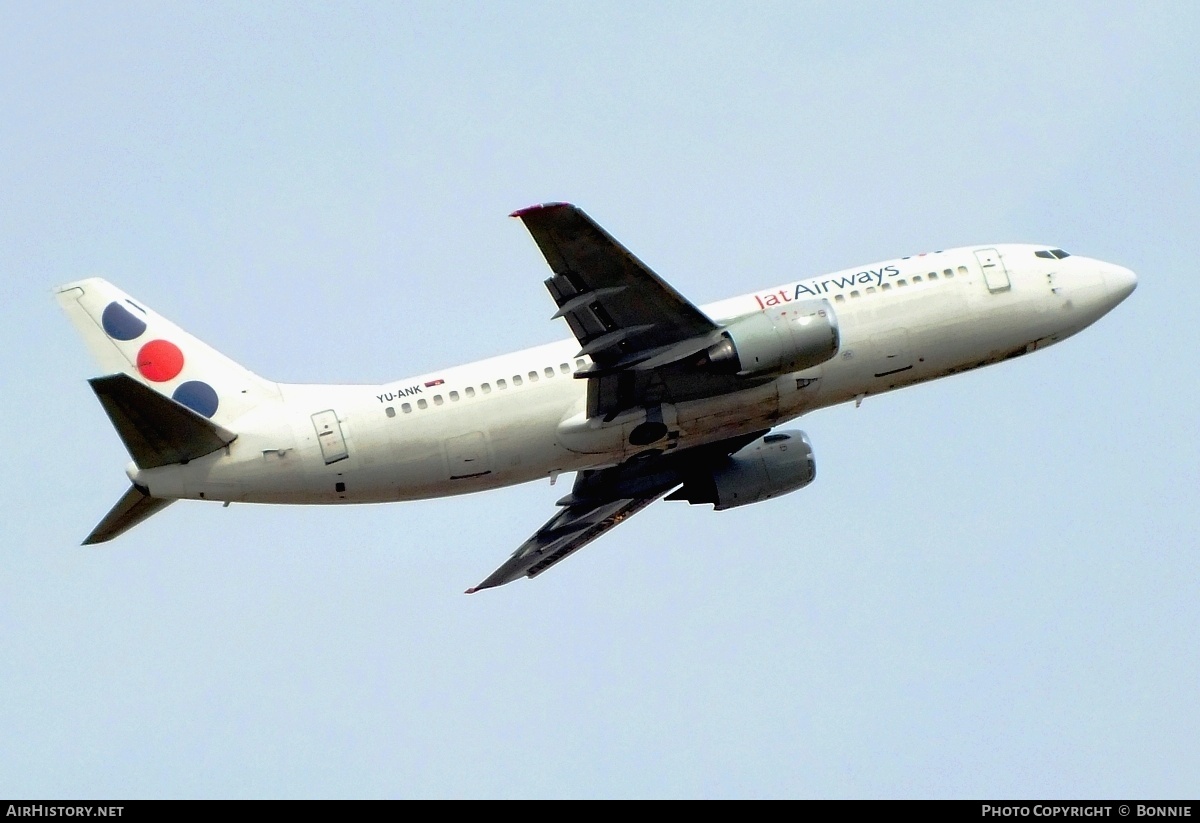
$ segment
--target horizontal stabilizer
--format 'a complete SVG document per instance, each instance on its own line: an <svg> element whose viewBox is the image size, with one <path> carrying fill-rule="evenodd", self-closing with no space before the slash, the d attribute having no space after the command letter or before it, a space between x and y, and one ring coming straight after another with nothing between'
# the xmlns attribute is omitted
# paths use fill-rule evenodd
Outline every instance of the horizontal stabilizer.
<svg viewBox="0 0 1200 823"><path fill-rule="evenodd" d="M137 486L132 486L119 500L102 520L84 540L82 545L90 545L108 541L118 536L174 502L173 500L152 497L144 493Z"/></svg>
<svg viewBox="0 0 1200 823"><path fill-rule="evenodd" d="M117 374L88 380L138 468L146 469L177 463L184 463L219 450L233 441L236 435L179 403L156 392L126 374Z"/></svg>

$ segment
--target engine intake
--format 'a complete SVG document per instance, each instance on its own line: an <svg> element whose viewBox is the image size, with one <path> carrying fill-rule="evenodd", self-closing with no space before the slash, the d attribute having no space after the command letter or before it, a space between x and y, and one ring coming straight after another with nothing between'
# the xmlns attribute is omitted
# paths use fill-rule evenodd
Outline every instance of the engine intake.
<svg viewBox="0 0 1200 823"><path fill-rule="evenodd" d="M725 327L722 340L710 347L706 352L711 367L720 372L743 376L790 373L814 366L831 359L839 350L839 333L836 318L831 305L825 300L793 301L784 307L776 307L735 320Z"/></svg>
<svg viewBox="0 0 1200 823"><path fill-rule="evenodd" d="M803 431L781 431L766 435L744 447L708 473L687 479L682 487L668 496L666 500L685 500L692 504L713 503L716 510L723 510L774 498L809 485L815 478L815 459L810 441Z"/></svg>

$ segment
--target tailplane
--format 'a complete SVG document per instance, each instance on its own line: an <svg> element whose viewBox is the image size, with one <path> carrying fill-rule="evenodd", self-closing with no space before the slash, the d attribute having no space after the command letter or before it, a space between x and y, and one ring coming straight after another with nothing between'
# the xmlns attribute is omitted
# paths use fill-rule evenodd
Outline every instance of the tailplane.
<svg viewBox="0 0 1200 823"><path fill-rule="evenodd" d="M108 541L118 536L151 516L171 504L174 500L151 497L136 486L132 486L119 500L102 520L84 540L82 545L92 545Z"/></svg>
<svg viewBox="0 0 1200 823"><path fill-rule="evenodd" d="M181 404L151 390L124 373L93 379L89 382L134 461L143 470L176 463L185 463L223 448L236 439L236 435Z"/></svg>

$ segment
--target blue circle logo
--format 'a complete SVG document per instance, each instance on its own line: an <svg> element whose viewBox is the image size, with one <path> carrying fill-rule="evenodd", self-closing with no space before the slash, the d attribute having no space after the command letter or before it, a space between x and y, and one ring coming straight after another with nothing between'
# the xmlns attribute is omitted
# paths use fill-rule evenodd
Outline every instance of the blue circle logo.
<svg viewBox="0 0 1200 823"><path fill-rule="evenodd" d="M215 390L207 383L200 381L187 381L176 388L172 396L174 400L207 418L211 418L215 413L219 404L219 399Z"/></svg>
<svg viewBox="0 0 1200 823"><path fill-rule="evenodd" d="M104 310L102 316L102 325L106 333L114 339L125 341L132 340L140 336L147 328L146 323L137 317L117 302L111 302Z"/></svg>

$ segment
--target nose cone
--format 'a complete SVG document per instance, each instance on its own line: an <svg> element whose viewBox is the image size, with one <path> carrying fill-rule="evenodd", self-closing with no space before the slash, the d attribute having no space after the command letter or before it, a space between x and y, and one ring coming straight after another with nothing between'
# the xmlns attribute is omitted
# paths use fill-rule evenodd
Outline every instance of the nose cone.
<svg viewBox="0 0 1200 823"><path fill-rule="evenodd" d="M1106 288L1114 306L1124 300L1135 290L1137 283L1137 276L1129 269L1113 265L1106 265L1103 271L1103 276Z"/></svg>

